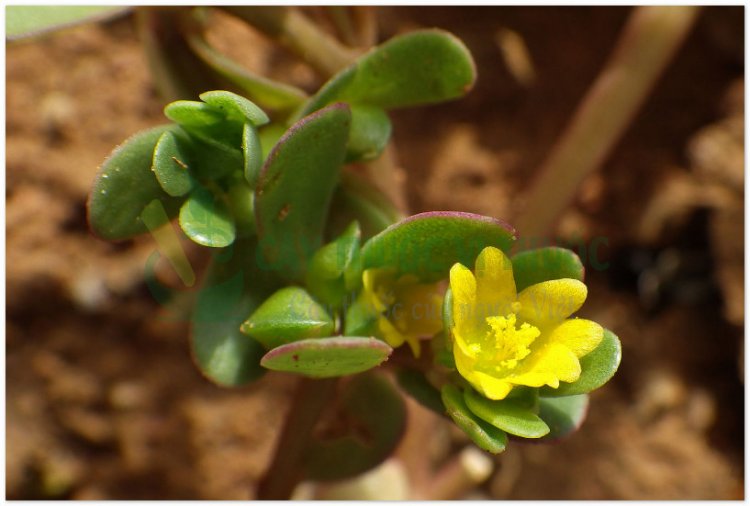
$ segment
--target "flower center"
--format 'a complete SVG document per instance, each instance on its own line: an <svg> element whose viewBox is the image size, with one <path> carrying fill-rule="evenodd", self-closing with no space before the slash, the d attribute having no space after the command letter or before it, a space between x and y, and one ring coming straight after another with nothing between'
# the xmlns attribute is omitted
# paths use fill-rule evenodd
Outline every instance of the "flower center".
<svg viewBox="0 0 750 506"><path fill-rule="evenodd" d="M506 316L497 316L487 317L486 321L489 327L486 337L483 341L480 352L482 356L477 370L487 369L483 372L494 374L502 372L507 372L515 368L521 360L530 354L530 346L540 334L540 330L536 327L527 323L523 323L519 326L516 325L516 315L512 313Z"/></svg>

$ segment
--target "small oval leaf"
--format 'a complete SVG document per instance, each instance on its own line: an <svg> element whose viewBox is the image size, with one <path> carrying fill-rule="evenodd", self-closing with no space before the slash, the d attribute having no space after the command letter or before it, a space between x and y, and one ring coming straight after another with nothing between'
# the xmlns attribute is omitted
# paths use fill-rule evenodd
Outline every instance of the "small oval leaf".
<svg viewBox="0 0 750 506"><path fill-rule="evenodd" d="M221 112L227 119L244 123L248 122L257 127L266 124L270 121L266 113L255 104L246 98L231 92L222 90L215 90L202 93L198 96L212 108Z"/></svg>
<svg viewBox="0 0 750 506"><path fill-rule="evenodd" d="M240 324L258 305L262 300L278 286L276 281L257 269L253 261L258 243L253 239L236 241L230 248L219 250L214 254L201 289L198 293L191 319L191 348L194 359L203 374L212 381L223 386L235 386L244 384L259 378L266 370L259 365L265 351L259 343L240 332Z"/></svg>
<svg viewBox="0 0 750 506"><path fill-rule="evenodd" d="M410 217L388 228L365 243L362 249L362 263L363 269L391 266L396 268L398 274L413 274L425 282L433 282L446 277L453 264L459 262L465 265L473 265L476 256L487 246L493 246L505 251L509 249L516 237L515 230L505 222L488 217L469 213L455 212L427 212Z"/></svg>
<svg viewBox="0 0 750 506"><path fill-rule="evenodd" d="M190 158L193 162L191 166L191 171L195 177L201 180L216 180L235 172L243 172L245 164L244 155L241 149L241 138L237 137L235 145L234 133L230 130L226 130L225 125L220 124L210 130L201 130L188 127L183 128L188 133Z"/></svg>
<svg viewBox="0 0 750 506"><path fill-rule="evenodd" d="M390 118L383 109L364 105L351 105L352 119L351 130L347 147L346 162L373 160L379 156L385 148L390 138L392 129Z"/></svg>
<svg viewBox="0 0 750 506"><path fill-rule="evenodd" d="M223 114L204 102L185 100L179 100L169 103L164 109L164 113L167 118L183 126L192 127L204 127L218 124L224 120Z"/></svg>
<svg viewBox="0 0 750 506"><path fill-rule="evenodd" d="M244 67L212 48L199 34L192 33L187 35L187 40L196 55L205 63L221 76L243 91L250 99L267 108L271 109L287 111L295 108L302 104L307 97L304 91L284 83L274 81L262 76L254 74Z"/></svg>
<svg viewBox="0 0 750 506"><path fill-rule="evenodd" d="M189 170L190 158L183 141L172 131L165 131L159 139L153 153L152 169L165 192L172 196L183 196L190 192L195 182Z"/></svg>
<svg viewBox="0 0 750 506"><path fill-rule="evenodd" d="M451 337L447 335L445 329L444 331L439 332L431 339L430 344L433 355L433 360L435 364L451 370L456 370L455 358L452 349L453 344Z"/></svg>
<svg viewBox="0 0 750 506"><path fill-rule="evenodd" d="M183 199L169 196L162 188L151 170L154 148L164 132L171 130L176 127L166 125L143 131L131 137L113 151L111 155L104 161L97 175L87 203L89 225L94 233L101 238L111 240L122 240L147 232L140 217L142 210L154 200L160 200L170 219L175 216Z"/></svg>
<svg viewBox="0 0 750 506"><path fill-rule="evenodd" d="M450 287L447 287L445 295L443 300L442 313L443 323L446 333L450 333L453 328L453 302L452 291ZM452 343L452 338L447 340Z"/></svg>
<svg viewBox="0 0 750 506"><path fill-rule="evenodd" d="M378 333L377 324L377 320L380 314L372 310L370 305L363 299L364 295L360 292L359 296L347 306L345 317L344 335L350 336L367 335Z"/></svg>
<svg viewBox="0 0 750 506"><path fill-rule="evenodd" d="M341 376L359 373L378 366L386 360L392 352L392 348L382 341L371 337L331 337L325 338L309 339L298 341L275 348L267 353L261 361L261 365L271 370L301 374L309 377L320 378Z"/></svg>
<svg viewBox="0 0 750 506"><path fill-rule="evenodd" d="M447 413L460 429L467 434L472 441L480 448L493 454L498 454L504 451L507 444L507 435L501 430L489 424L478 417L469 410L460 391L454 385L446 384L441 391L441 395L443 403L447 409Z"/></svg>
<svg viewBox="0 0 750 506"><path fill-rule="evenodd" d="M440 415L445 415L445 408L442 401L440 391L431 384L426 378L424 374L418 371L405 369L399 370L396 376L399 386L408 394L423 406Z"/></svg>
<svg viewBox="0 0 750 506"><path fill-rule="evenodd" d="M519 292L530 286L544 281L567 278L583 281L584 277L584 267L579 257L571 250L558 247L546 247L520 252L512 257L513 272L517 290Z"/></svg>
<svg viewBox="0 0 750 506"><path fill-rule="evenodd" d="M346 275L357 258L359 253L360 241L361 234L358 223L354 221L345 232L334 241L323 246L315 253L310 262L306 277L306 285L312 294L328 306L337 308L344 304L348 289L346 285ZM350 277L356 275L350 273Z"/></svg>
<svg viewBox="0 0 750 506"><path fill-rule="evenodd" d="M443 30L431 29L411 32L391 39L362 56L355 63L332 78L306 105L301 114L306 114L336 100L342 100L356 104L366 104L387 109L440 102L463 96L472 88L476 77L475 65L468 49L458 38Z"/></svg>
<svg viewBox="0 0 750 506"><path fill-rule="evenodd" d="M362 176L349 170L342 170L341 184L336 188L331 206L331 211L326 231L329 236L335 236L339 234L354 220L359 221L362 232L362 237L366 239L372 237L405 217L394 205L385 194L376 188Z"/></svg>
<svg viewBox="0 0 750 506"><path fill-rule="evenodd" d="M587 412L589 399L587 394L578 395L552 398L539 397L539 417L550 427L550 433L540 440L544 441L553 441L566 436L577 430L583 422Z"/></svg>
<svg viewBox="0 0 750 506"><path fill-rule="evenodd" d="M244 175L247 182L254 188L256 185L263 163L263 152L259 134L255 126L246 122L243 128L242 148L244 159Z"/></svg>
<svg viewBox="0 0 750 506"><path fill-rule="evenodd" d="M241 326L241 331L255 339L269 349L303 339L330 336L334 329L334 324L332 319L325 309L302 288L291 286L280 289L265 301Z"/></svg>
<svg viewBox="0 0 750 506"><path fill-rule="evenodd" d="M291 127L279 141L268 156L258 181L255 205L257 229L263 250L270 269L293 281L303 281L309 259L321 245L322 235L334 189L338 181L340 169L343 163L351 118L348 106L344 104L334 104L303 119Z"/></svg>
<svg viewBox="0 0 750 506"><path fill-rule="evenodd" d="M386 378L379 374L368 373L354 376L345 386L340 402L343 409L342 418L352 422L347 433L331 440L313 441L307 451L304 458L306 479L321 481L338 480L359 475L378 465L394 452L405 430L407 411L403 399Z"/></svg>
<svg viewBox="0 0 750 506"><path fill-rule="evenodd" d="M190 239L199 244L210 247L225 247L231 244L235 238L235 224L227 203L222 199L203 187L200 187L193 191L180 209L179 220L180 227Z"/></svg>
<svg viewBox="0 0 750 506"><path fill-rule="evenodd" d="M618 337L608 329L604 329L603 339L595 349L580 359L581 369L581 374L577 382L571 383L561 383L557 389L546 387L540 388L540 395L547 397L554 397L584 394L599 388L609 381L615 374L619 366L622 355L621 343Z"/></svg>
<svg viewBox="0 0 750 506"><path fill-rule="evenodd" d="M235 174L229 178L229 189L227 193L228 200L232 215L235 221L236 233L238 237L246 237L255 236L254 198L255 196L253 189L247 184L243 176Z"/></svg>
<svg viewBox="0 0 750 506"><path fill-rule="evenodd" d="M494 401L486 398L471 389L467 389L464 393L464 399L468 408L476 415L488 423L510 434L525 438L539 438L549 433L550 429L544 421L527 408L511 400Z"/></svg>

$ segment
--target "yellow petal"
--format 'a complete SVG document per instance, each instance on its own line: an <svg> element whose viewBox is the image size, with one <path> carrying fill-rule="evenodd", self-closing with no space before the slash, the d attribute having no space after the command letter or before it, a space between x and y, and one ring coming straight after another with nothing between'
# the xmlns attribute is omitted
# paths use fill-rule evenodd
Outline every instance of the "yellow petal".
<svg viewBox="0 0 750 506"><path fill-rule="evenodd" d="M442 297L436 293L437 284L417 284L412 286L401 288L397 296L397 309L394 305L393 318L395 326L404 332L421 336L431 336L440 331L443 325L442 314Z"/></svg>
<svg viewBox="0 0 750 506"><path fill-rule="evenodd" d="M477 292L477 302L479 306L479 311L483 312L484 316L503 315L508 314L510 306L516 299L516 287L514 279L511 260L499 249L492 247L487 247L478 255L475 265Z"/></svg>
<svg viewBox="0 0 750 506"><path fill-rule="evenodd" d="M468 268L458 263L453 265L450 271L450 285L452 293L452 303L453 307L452 311L455 330L465 336L471 335L479 331L483 318L477 315L475 310L476 302L476 281L472 272Z"/></svg>
<svg viewBox="0 0 750 506"><path fill-rule="evenodd" d="M404 335L396 329L390 321L386 317L382 316L378 318L378 329L387 343L394 348L401 346L406 340Z"/></svg>
<svg viewBox="0 0 750 506"><path fill-rule="evenodd" d="M392 348L396 348L400 346L405 342L408 344L412 352L416 358L420 357L421 349L418 336L400 332L386 317L380 317L378 320L378 327L384 339Z"/></svg>
<svg viewBox="0 0 750 506"><path fill-rule="evenodd" d="M465 354L458 345L454 349L454 356L458 372L478 391L482 393L485 397L495 400L499 400L505 398L512 389L512 384L503 379L495 378L487 374L479 372L475 370L476 361L470 356Z"/></svg>
<svg viewBox="0 0 750 506"><path fill-rule="evenodd" d="M367 269L362 273L363 285L362 293L366 302L372 310L379 312L385 311L386 307L382 301L381 301L376 292L379 275L376 269Z"/></svg>
<svg viewBox="0 0 750 506"><path fill-rule="evenodd" d="M513 387L513 385L505 379L498 379L484 373L476 372L476 379L478 383L479 389L484 395L486 397L493 400L502 400L509 394Z"/></svg>
<svg viewBox="0 0 750 506"><path fill-rule="evenodd" d="M584 356L594 350L599 344L603 337L603 328L598 324L589 320L576 318L567 320L558 326L550 333L549 340L551 342L562 344L568 348L579 358Z"/></svg>
<svg viewBox="0 0 750 506"><path fill-rule="evenodd" d="M574 382L580 377L581 370L579 360L572 351L559 343L550 342L533 351L533 352L519 367L516 373L506 379L515 384L537 387L548 385L554 388L559 387L559 381Z"/></svg>
<svg viewBox="0 0 750 506"><path fill-rule="evenodd" d="M583 305L587 295L586 285L576 279L562 279L546 281L533 285L523 290L518 296L518 301L521 305L519 315L521 319L538 327L547 327L561 322L566 319Z"/></svg>
<svg viewBox="0 0 750 506"><path fill-rule="evenodd" d="M475 375L477 374L474 369L476 365L476 361L473 354L463 345L464 341L460 336L456 336L456 346L453 347L453 352L457 370L458 370L459 374L471 383L474 384Z"/></svg>
<svg viewBox="0 0 750 506"><path fill-rule="evenodd" d="M470 342L464 334L454 329L453 335L454 345L454 353L460 352L473 360L475 359L480 351L478 347L474 348L470 347ZM455 351L457 347L459 351Z"/></svg>

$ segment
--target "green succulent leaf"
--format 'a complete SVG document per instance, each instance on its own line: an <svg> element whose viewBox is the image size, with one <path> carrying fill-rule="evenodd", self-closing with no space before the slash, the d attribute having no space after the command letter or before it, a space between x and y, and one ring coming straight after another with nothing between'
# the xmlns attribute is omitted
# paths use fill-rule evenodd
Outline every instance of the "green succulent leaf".
<svg viewBox="0 0 750 506"><path fill-rule="evenodd" d="M512 259L513 270L517 291L520 291L530 286L544 281L567 278L583 281L584 277L584 267L579 257L573 251L558 247L546 247L525 251L514 255Z"/></svg>
<svg viewBox="0 0 750 506"><path fill-rule="evenodd" d="M368 373L354 376L346 386L341 396L342 418L352 421L352 426L357 428L344 435L333 439L313 442L307 451L304 459L306 479L321 481L339 480L360 475L381 463L394 452L405 431L407 411L401 395L393 388L388 380L377 374Z"/></svg>
<svg viewBox="0 0 750 506"><path fill-rule="evenodd" d="M243 172L245 165L244 153L241 149L241 138L231 139L224 134L231 133L220 123L214 130L201 130L187 127L183 128L189 135L190 151L192 162L191 171L195 177L203 181L220 179L234 172Z"/></svg>
<svg viewBox="0 0 750 506"><path fill-rule="evenodd" d="M362 249L362 269L385 267L395 267L398 274L412 274L424 282L433 282L446 277L453 264L459 262L465 265L473 265L476 256L487 246L493 246L507 252L515 239L515 230L506 223L487 217L468 213L452 212L429 212L412 216L388 228L366 242Z"/></svg>
<svg viewBox="0 0 750 506"><path fill-rule="evenodd" d="M254 188L256 185L263 163L263 151L260 137L256 127L249 123L246 123L243 128L242 148L244 159L244 175L247 182Z"/></svg>
<svg viewBox="0 0 750 506"><path fill-rule="evenodd" d="M391 225L404 218L403 214L395 207L388 197L361 176L349 170L343 170L342 174L341 183L336 189L331 206L332 210L327 228L327 236L335 236L340 234L351 221L355 220L360 223L363 238L367 239L379 233Z"/></svg>
<svg viewBox="0 0 750 506"><path fill-rule="evenodd" d="M265 369L258 367L264 351L260 344L239 332L239 325L242 320L240 315L252 311L255 302L254 298L243 293L243 276L239 276L219 284L204 287L199 294L193 318L192 338L193 350L200 369L209 378L220 385L229 386L240 385L256 379L262 375Z"/></svg>
<svg viewBox="0 0 750 506"><path fill-rule="evenodd" d="M196 183L189 170L191 162L189 153L184 140L180 137L178 132L165 131L159 139L153 153L152 169L160 185L169 195L177 197L187 195Z"/></svg>
<svg viewBox="0 0 750 506"><path fill-rule="evenodd" d="M351 105L352 119L351 130L348 143L346 161L348 162L373 160L379 156L385 148L390 138L392 129L390 118L383 109L365 105Z"/></svg>
<svg viewBox="0 0 750 506"><path fill-rule="evenodd" d="M423 406L440 415L445 415L445 408L442 401L440 391L429 382L423 373L413 370L402 369L398 371L396 377L399 385L402 389Z"/></svg>
<svg viewBox="0 0 750 506"><path fill-rule="evenodd" d="M493 454L498 454L504 451L507 444L507 437L506 433L481 419L474 414L467 406L461 393L458 388L450 384L448 384L442 387L441 394L442 400L448 414L460 429L465 432L474 443L480 448Z"/></svg>
<svg viewBox="0 0 750 506"><path fill-rule="evenodd" d="M359 253L361 233L357 222L353 222L342 235L332 242L325 245L317 251L310 261L306 276L306 285L314 296L330 307L337 308L343 304L347 295L352 289L351 280L347 287L347 278L358 278L357 272L352 272L353 266L358 264L357 260Z"/></svg>
<svg viewBox="0 0 750 506"><path fill-rule="evenodd" d="M445 332L449 335L451 333L454 325L453 318L453 302L452 291L450 287L448 287L443 300L442 315Z"/></svg>
<svg viewBox="0 0 750 506"><path fill-rule="evenodd" d="M283 124L274 122L264 126L258 130L258 134L262 153L269 153L279 141L286 132L287 131Z"/></svg>
<svg viewBox="0 0 750 506"><path fill-rule="evenodd" d="M224 119L224 115L218 110L206 103L197 101L185 100L180 100L169 103L164 109L164 113L167 118L183 126L188 127L203 128L221 123Z"/></svg>
<svg viewBox="0 0 750 506"><path fill-rule="evenodd" d="M264 107L275 110L289 111L300 106L308 96L305 92L295 87L268 79L253 73L214 49L201 37L197 35L189 35L187 40L196 55L217 73L240 89L253 101Z"/></svg>
<svg viewBox="0 0 750 506"><path fill-rule="evenodd" d="M363 299L362 294L347 307L345 318L344 335L350 336L365 335L370 335L377 332L377 325L378 313L372 310L368 304Z"/></svg>
<svg viewBox="0 0 750 506"><path fill-rule="evenodd" d="M517 406L526 410L531 411L536 414L538 410L539 391L538 387L531 387L519 385L516 385L511 391L505 399L505 400L510 401Z"/></svg>
<svg viewBox="0 0 750 506"><path fill-rule="evenodd" d="M12 40L36 35L86 22L104 21L128 11L130 7L108 6L91 6L77 5L73 6L39 5L7 5L6 10L6 37Z"/></svg>
<svg viewBox="0 0 750 506"><path fill-rule="evenodd" d="M547 397L555 397L585 394L601 387L613 377L619 366L622 355L621 344L618 337L608 329L604 329L603 341L595 349L580 359L581 369L581 374L577 382L569 383L561 383L557 389L546 387L540 388L540 395Z"/></svg>
<svg viewBox="0 0 750 506"><path fill-rule="evenodd" d="M155 199L161 201L170 219L176 215L183 199L170 196L162 188L151 170L154 149L160 137L167 131L173 131L174 127L166 125L153 128L134 135L117 148L112 153L103 163L97 175L87 203L89 224L93 232L101 238L111 240L124 240L148 232L140 217L142 210Z"/></svg>
<svg viewBox="0 0 750 506"><path fill-rule="evenodd" d="M321 245L323 232L333 192L338 180L345 153L351 119L349 108L344 104L334 104L300 120L282 137L268 156L258 182L255 205L257 228L264 254L270 269L293 281L303 281L308 261Z"/></svg>
<svg viewBox="0 0 750 506"><path fill-rule="evenodd" d="M264 111L251 101L246 98L231 92L222 90L215 90L202 93L198 97L212 108L221 112L227 119L244 123L248 122L254 126L257 127L267 124L270 120Z"/></svg>
<svg viewBox="0 0 750 506"><path fill-rule="evenodd" d="M566 436L577 430L580 426L585 418L588 407L588 394L550 398L539 397L539 417L550 427L550 432L541 441L553 441Z"/></svg>
<svg viewBox="0 0 750 506"><path fill-rule="evenodd" d="M196 161L195 171L197 176L202 179L210 178L214 179L222 176L233 170L244 168L244 157L241 149L244 128L241 121L233 121L227 118L226 113L204 102L185 100L178 100L167 105L164 109L165 116L178 124L189 134L192 145L191 151Z"/></svg>
<svg viewBox="0 0 750 506"><path fill-rule="evenodd" d="M266 370L260 366L260 360L265 352L261 344L240 332L240 325L249 314L278 286L276 281L265 273L258 270L254 263L257 245L255 239L240 239L229 248L216 251L213 257L201 289L197 296L191 320L191 344L193 357L202 373L213 382L223 386L239 386L259 378Z"/></svg>
<svg viewBox="0 0 750 506"><path fill-rule="evenodd" d="M446 329L436 334L430 342L434 358L434 363L446 368L453 370L456 370L455 358L452 350L453 346L452 338L448 333Z"/></svg>
<svg viewBox="0 0 750 506"><path fill-rule="evenodd" d="M314 378L336 377L359 373L378 366L387 359L392 352L392 348L382 341L371 337L326 337L301 340L277 347L268 352L261 361L261 365L271 370L294 373Z"/></svg>
<svg viewBox="0 0 750 506"><path fill-rule="evenodd" d="M466 389L464 393L464 401L471 412L486 422L510 434L525 438L539 438L547 434L551 431L545 422L528 408L512 400L506 400L496 401L488 399L471 389Z"/></svg>
<svg viewBox="0 0 750 506"><path fill-rule="evenodd" d="M243 323L240 330L262 344L267 350L302 339L330 336L334 329L334 322L326 310L302 288L291 286L280 289L271 296Z"/></svg>
<svg viewBox="0 0 750 506"><path fill-rule="evenodd" d="M149 231L154 231L167 224L170 220L169 216L167 215L163 206L158 200L153 200L148 204L146 205L141 213L140 218Z"/></svg>
<svg viewBox="0 0 750 506"><path fill-rule="evenodd" d="M254 197L255 197L253 189L247 184L243 176L236 174L230 181L229 189L227 192L228 201L231 213L235 221L236 233L238 237L246 237L255 236Z"/></svg>
<svg viewBox="0 0 750 506"><path fill-rule="evenodd" d="M190 239L200 245L219 248L228 246L235 240L236 234L235 224L228 205L224 199L203 187L198 187L190 195L184 203L179 214L179 223L181 228Z"/></svg>
<svg viewBox="0 0 750 506"><path fill-rule="evenodd" d="M393 38L359 58L355 63L332 78L303 108L300 115L305 115L329 103L339 100L357 104L365 104L387 109L434 103L461 97L471 89L476 77L475 66L470 53L463 43L453 35L441 30L434 29L413 32Z"/></svg>

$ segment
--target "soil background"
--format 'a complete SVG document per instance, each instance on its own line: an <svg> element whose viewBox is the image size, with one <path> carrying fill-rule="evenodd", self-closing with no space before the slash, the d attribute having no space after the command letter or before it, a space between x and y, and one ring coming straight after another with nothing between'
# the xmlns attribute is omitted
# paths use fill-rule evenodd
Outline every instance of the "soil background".
<svg viewBox="0 0 750 506"><path fill-rule="evenodd" d="M152 298L143 281L144 265L154 246L148 237L111 245L89 235L84 204L98 166L113 147L138 130L164 122L163 103L155 91L130 17L75 28L30 41L8 44L6 58L6 494L11 499L252 499L254 486L267 463L295 380L271 373L252 386L226 391L206 381L191 363L185 322L172 320ZM556 240L582 249L590 295L582 313L615 331L623 343L623 365L614 380L592 395L589 417L577 434L554 446L513 444L496 459L492 477L464 497L507 499L739 499L744 497L744 284L744 13L742 7L706 8L683 47L602 169L586 180L577 199L560 219ZM475 89L459 102L394 112L394 141L411 212L449 208L507 218L521 208L523 192L607 58L631 10L627 8L380 7L380 40L409 29L438 26L454 33L466 43L476 59L479 77ZM445 421L410 402L410 428L398 454L417 495L431 473L466 443ZM249 66L314 90L320 79L241 24L219 16L212 42ZM498 43L500 29L512 30L524 40L536 74L532 83L513 76Z"/></svg>

